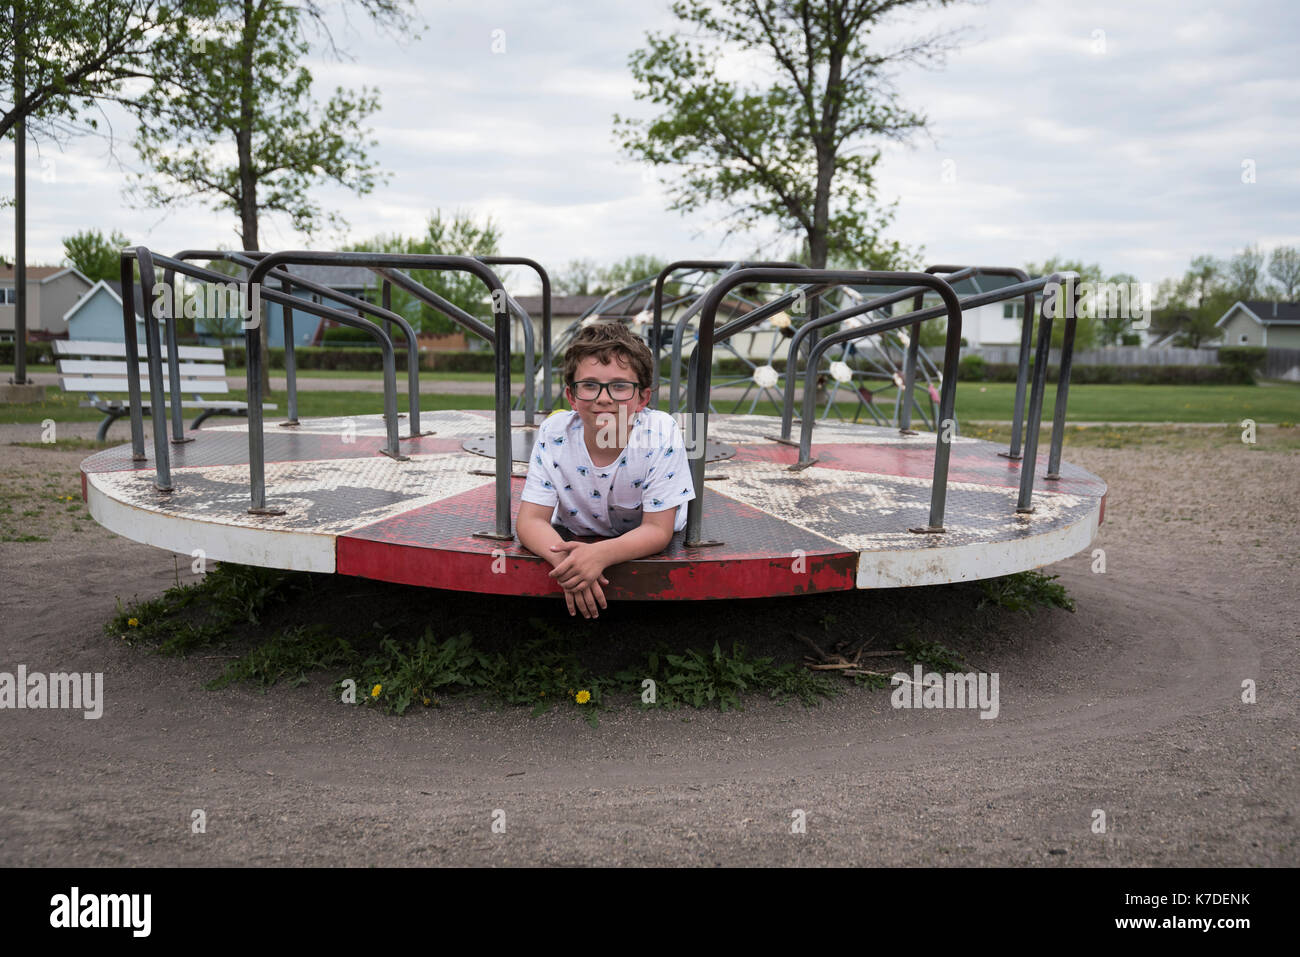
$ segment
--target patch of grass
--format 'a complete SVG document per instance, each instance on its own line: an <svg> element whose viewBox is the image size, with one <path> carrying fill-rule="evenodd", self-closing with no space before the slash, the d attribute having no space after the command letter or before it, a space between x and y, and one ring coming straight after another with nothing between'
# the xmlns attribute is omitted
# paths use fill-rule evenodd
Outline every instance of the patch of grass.
<svg viewBox="0 0 1300 957"><path fill-rule="evenodd" d="M977 607L981 609L990 605L1016 612L1024 612L1028 617L1036 607L1059 607L1071 612L1075 611L1075 602L1069 596L1064 586L1057 583L1058 575L1045 575L1036 571L1028 571L997 578L982 580L980 584L984 596Z"/></svg>
<svg viewBox="0 0 1300 957"><path fill-rule="evenodd" d="M61 438L53 442L32 441L22 442L9 442L9 446L15 446L56 451L93 451L111 448L120 443L108 440L102 442L87 438L77 437Z"/></svg>
<svg viewBox="0 0 1300 957"><path fill-rule="evenodd" d="M37 542L48 542L50 539L46 537L28 534L19 535L15 535L7 531L3 537L0 537L0 542L24 543Z"/></svg>
<svg viewBox="0 0 1300 957"><path fill-rule="evenodd" d="M821 698L838 694L834 681L793 664L776 665L771 657L751 658L741 643L733 643L731 654L724 654L716 641L711 652L705 655L694 649L686 649L681 655L659 651L648 653L644 668L624 670L615 677L637 689L645 678L655 681L656 706L674 708L685 704L696 708L715 705L724 713L730 709L743 709L741 695L753 692L767 692L769 696L782 702L796 696L806 706L817 705Z"/></svg>
<svg viewBox="0 0 1300 957"><path fill-rule="evenodd" d="M897 646L909 664L919 663L928 670L943 672L963 672L969 669L958 653L940 643L932 641L921 641L913 637Z"/></svg>
<svg viewBox="0 0 1300 957"><path fill-rule="evenodd" d="M345 639L329 633L325 626L317 624L296 626L279 631L269 640L230 664L223 673L205 686L209 689L218 689L238 680L262 686L264 690L282 680L287 680L291 687L307 683L309 672L353 665L359 660L359 655Z"/></svg>
<svg viewBox="0 0 1300 957"><path fill-rule="evenodd" d="M263 614L274 604L287 600L310 586L310 575L222 562L216 563L197 583L177 584L156 598L124 605L119 596L115 615L105 624L105 632L109 637L122 639L132 646L153 646L158 653L184 656L198 648L211 646L232 637L232 629L243 624L258 625Z"/></svg>

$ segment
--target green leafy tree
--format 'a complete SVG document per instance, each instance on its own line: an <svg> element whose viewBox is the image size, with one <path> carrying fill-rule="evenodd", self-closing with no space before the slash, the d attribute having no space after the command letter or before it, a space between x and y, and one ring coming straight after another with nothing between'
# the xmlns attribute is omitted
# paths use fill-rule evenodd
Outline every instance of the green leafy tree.
<svg viewBox="0 0 1300 957"><path fill-rule="evenodd" d="M308 194L315 184L336 183L362 196L374 188L378 175L367 151L375 146L363 124L378 107L377 92L364 87L358 93L338 88L322 106L312 98L312 75L303 63L311 48L310 34L324 30L325 8L313 0L189 0L183 18L173 19L155 40L157 55L171 67L137 102L138 127L134 146L150 170L138 176L132 193L146 206L163 208L200 200L237 216L241 249L258 250L261 219L267 214L285 214L294 229L310 236L327 227L343 229L343 219L322 209ZM409 19L405 0L351 0L380 25L401 26ZM263 386L268 386L269 362L265 361L269 330L262 324Z"/></svg>
<svg viewBox="0 0 1300 957"><path fill-rule="evenodd" d="M573 259L553 277L553 294L561 295L584 296L594 294L600 282L600 269L596 262L589 258Z"/></svg>
<svg viewBox="0 0 1300 957"><path fill-rule="evenodd" d="M1294 302L1300 289L1300 248L1282 246L1273 250L1268 267L1268 275L1279 284L1283 301Z"/></svg>
<svg viewBox="0 0 1300 957"><path fill-rule="evenodd" d="M382 235L348 246L352 250L390 253L483 256L497 255L501 234L499 227L488 217L481 224L468 214L457 211L446 219L439 209L430 215L424 234L413 237ZM428 288L472 315L492 324L489 294L481 280L469 273L431 270L403 270ZM391 292L393 309L405 317L419 333L443 334L463 330L458 324L394 285ZM492 267L501 275L501 267Z"/></svg>
<svg viewBox="0 0 1300 957"><path fill-rule="evenodd" d="M1048 276L1055 272L1074 272L1079 274L1081 282L1099 283L1107 281L1106 274L1099 263L1086 264L1080 260L1071 260L1055 255L1041 264L1029 263L1024 266L1025 270L1031 277ZM1076 320L1075 342L1074 347L1075 351L1093 348L1103 343L1105 328L1102 321L1094 316L1081 317ZM1058 318L1053 321L1051 346L1060 349L1064 340L1065 320ZM1036 310L1031 341L1032 347L1036 348L1040 310Z"/></svg>
<svg viewBox="0 0 1300 957"><path fill-rule="evenodd" d="M1225 265L1208 254L1193 259L1183 277L1178 280L1166 279L1158 287L1151 325L1158 338L1174 333L1173 345L1182 347L1196 348L1221 336L1223 332L1215 326L1217 322L1237 298L1226 275Z"/></svg>
<svg viewBox="0 0 1300 957"><path fill-rule="evenodd" d="M655 277L669 262L651 254L633 254L613 263L599 271L598 287L593 291L602 294L613 292L627 287L640 280Z"/></svg>
<svg viewBox="0 0 1300 957"><path fill-rule="evenodd" d="M116 280L120 278L120 250L129 244L129 239L115 231L107 238L98 230L85 230L64 238L63 243L65 261L93 281L104 280Z"/></svg>
<svg viewBox="0 0 1300 957"><path fill-rule="evenodd" d="M725 207L730 232L773 224L807 242L809 264L819 268L834 260L855 265L888 266L905 251L882 236L895 211L877 204L876 166L881 156L879 140L906 140L926 126L925 117L902 108L888 76L902 63L937 61L949 47L942 37L925 38L890 48L879 39L888 15L921 5L947 5L947 0L679 0L671 7L682 28L674 34L648 34L646 47L633 53L628 62L639 87L634 97L663 111L651 119L613 117L624 152L641 161L681 172L664 180L672 198L671 208L686 213ZM749 85L723 79L717 71L721 57L736 52L756 60L766 79Z"/></svg>
<svg viewBox="0 0 1300 957"><path fill-rule="evenodd" d="M1239 300L1259 299L1263 292L1262 285L1265 257L1257 246L1248 246L1227 262L1227 275L1233 295Z"/></svg>
<svg viewBox="0 0 1300 957"><path fill-rule="evenodd" d="M182 5L181 0L22 0L0 6L0 100L5 104L0 119L0 136L7 135L19 121L25 122L29 135L54 137L76 131L78 121L100 101L115 100L130 105L134 100L123 92L124 81L150 78L160 69L152 34L173 21ZM17 97L17 69L20 50L23 94ZM85 120L91 129L98 125L93 117Z"/></svg>

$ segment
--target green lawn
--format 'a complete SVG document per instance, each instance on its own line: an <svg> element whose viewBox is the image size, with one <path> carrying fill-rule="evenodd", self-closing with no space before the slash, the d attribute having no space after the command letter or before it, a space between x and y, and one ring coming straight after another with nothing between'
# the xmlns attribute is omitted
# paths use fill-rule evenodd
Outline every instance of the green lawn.
<svg viewBox="0 0 1300 957"><path fill-rule="evenodd" d="M1261 386L1197 386L1081 385L1070 389L1068 421L1153 422L1235 422L1248 417L1260 423L1299 422L1300 418L1300 384L1278 383ZM80 396L62 393L56 385L46 387L46 402L28 405L0 405L0 423L37 423L48 417L60 421L96 421L102 417L96 410L79 408ZM1015 384L961 382L957 389L957 413L960 420L1010 420ZM299 412L302 417L382 413L382 395L373 392L307 392L299 394ZM421 409L492 408L492 397L428 394L421 396ZM279 406L276 415L283 416L286 406L285 393L277 390L267 399ZM1050 423L1056 392L1052 386L1045 401L1044 421ZM755 412L774 416L778 411L772 402L760 402ZM732 412L735 401L715 401L717 412ZM851 418L855 403L845 401L840 408ZM243 401L243 390L230 392L230 398ZM399 397L399 409L405 405L405 395ZM746 399L740 410L747 411L750 399Z"/></svg>

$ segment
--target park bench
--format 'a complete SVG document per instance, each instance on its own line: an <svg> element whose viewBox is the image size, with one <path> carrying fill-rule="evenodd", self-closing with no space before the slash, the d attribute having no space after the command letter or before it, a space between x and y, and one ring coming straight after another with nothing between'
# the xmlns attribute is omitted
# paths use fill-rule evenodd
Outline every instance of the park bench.
<svg viewBox="0 0 1300 957"><path fill-rule="evenodd" d="M66 392L87 393L88 400L80 403L81 407L96 408L106 415L97 432L97 439L104 442L109 427L115 420L130 415L125 344L119 342L54 340L62 390ZM210 415L247 416L247 403L228 399L208 400L203 396L229 393L222 349L215 347L181 346L178 350L182 408L202 410L190 427L196 430ZM151 416L150 385L147 363L142 358L139 364L144 416ZM167 348L162 346L164 402L170 403L167 364ZM276 410L276 404L264 403L264 410Z"/></svg>

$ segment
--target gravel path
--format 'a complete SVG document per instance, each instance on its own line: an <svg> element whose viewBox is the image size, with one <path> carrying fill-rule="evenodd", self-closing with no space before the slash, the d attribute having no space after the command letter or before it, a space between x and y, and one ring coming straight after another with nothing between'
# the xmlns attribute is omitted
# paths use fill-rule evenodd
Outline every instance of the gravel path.
<svg viewBox="0 0 1300 957"><path fill-rule="evenodd" d="M1297 865L1297 566L1300 562L1298 454L1256 448L1074 448L1066 456L1110 482L1106 520L1093 547L1105 550L1106 573L1094 574L1088 552L1052 567L1079 604L1075 615L1056 610L1013 621L980 650L979 664L1000 674L1001 715L984 721L971 711L893 710L887 691L853 690L812 710L755 699L740 713L611 711L595 730L568 714L491 711L461 700L399 719L335 704L319 680L300 688L201 690L221 660L163 658L108 641L101 630L118 597L155 596L176 580L173 555L115 537L71 508L51 521L48 542L0 542L0 670L104 672L106 705L97 722L68 711L0 711L0 865L139 865L626 864ZM32 426L0 427L0 464L9 503L78 492L77 464L86 453L18 447ZM764 628L741 607L722 641ZM644 607L611 607L605 628ZM207 833L191 834L191 811L206 812ZM790 833L795 810L806 812L807 833ZM1242 703L1242 682L1256 683L1258 703ZM1092 833L1095 810L1106 811L1107 833ZM505 834L490 829L496 808L505 812Z"/></svg>

